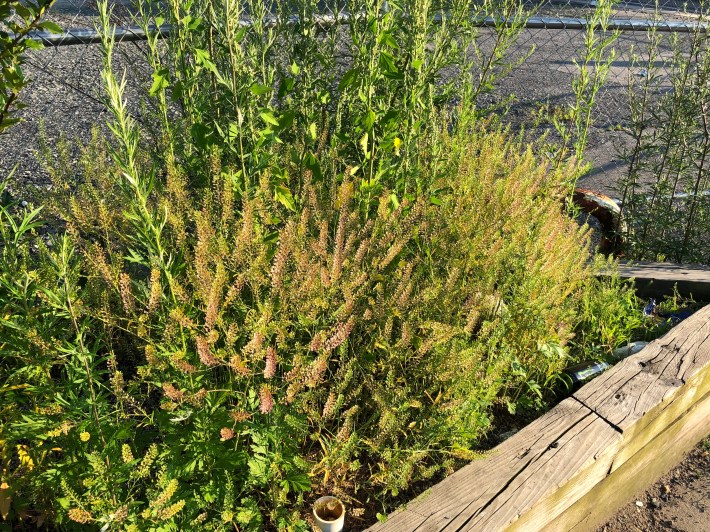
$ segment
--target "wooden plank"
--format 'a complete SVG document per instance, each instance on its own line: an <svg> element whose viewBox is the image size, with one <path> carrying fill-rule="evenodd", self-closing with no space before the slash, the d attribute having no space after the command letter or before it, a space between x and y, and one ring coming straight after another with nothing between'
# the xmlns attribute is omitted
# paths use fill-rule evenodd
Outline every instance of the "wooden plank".
<svg viewBox="0 0 710 532"><path fill-rule="evenodd" d="M626 443L624 448L619 450L613 466L617 468L687 410L710 390L710 371L706 371L710 365L710 306L706 306L690 318L679 324L663 337L653 342L637 354L624 360L608 372L602 375L573 395L601 417L624 433Z"/></svg>
<svg viewBox="0 0 710 532"><path fill-rule="evenodd" d="M580 498L576 479L560 488L553 497L541 499L536 507L511 526L509 530L566 530L578 525L602 522L637 492L643 489L679 461L682 455L710 431L710 305L636 355L627 359L583 388L573 396L592 410L622 435L619 441L602 452L597 458L600 464L609 464L607 472L591 490L596 496L583 493ZM574 504L559 512L570 499ZM594 497L606 497L602 504Z"/></svg>
<svg viewBox="0 0 710 532"><path fill-rule="evenodd" d="M642 262L634 263L628 263L622 262L619 266L619 273L622 278L635 278L637 293L642 297L660 297L664 295L672 295L676 285L680 294L686 297L692 295L696 300L705 301L710 300L710 267L698 265L681 265L669 263Z"/></svg>
<svg viewBox="0 0 710 532"><path fill-rule="evenodd" d="M548 531L586 531L593 530L608 520L618 508L629 502L641 491L650 485L680 462L685 454L710 433L710 394L708 394L680 418L615 470L606 478L576 502L564 513L545 527Z"/></svg>
<svg viewBox="0 0 710 532"><path fill-rule="evenodd" d="M664 452L679 437L676 451L698 440L703 429L710 431L707 419L710 389L710 309L708 305L636 355L626 359L495 449L491 457L470 464L435 486L424 496L391 515L387 522L372 526L372 531L499 530L548 530L551 522L573 526L591 521L589 506L595 502L588 494L595 491L614 495L614 483L621 482L626 493L678 458L677 454ZM644 474L639 473L653 458L654 448L665 453L662 461Z"/></svg>

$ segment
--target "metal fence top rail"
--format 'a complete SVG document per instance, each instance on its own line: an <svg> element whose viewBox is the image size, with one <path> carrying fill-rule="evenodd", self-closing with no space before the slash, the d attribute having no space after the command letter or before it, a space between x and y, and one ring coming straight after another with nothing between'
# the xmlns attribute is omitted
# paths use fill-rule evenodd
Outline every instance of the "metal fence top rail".
<svg viewBox="0 0 710 532"><path fill-rule="evenodd" d="M626 31L635 32L653 30L661 32L691 33L696 31L707 32L708 24L701 23L670 21L657 21L638 19L624 19L612 18L605 28L597 24L595 29L611 31ZM50 47L83 44L95 44L101 42L100 34L95 29L69 29L59 35L41 31L30 32L28 38ZM529 17L523 26L530 29L565 30L586 30L590 24L589 20L582 18L548 17ZM115 31L116 42L145 41L148 34L158 33L161 38L169 35L171 31L171 25L150 26L147 33L143 28L136 26L117 27ZM323 27L334 24L348 24L350 19L349 15L341 15L337 18L332 15L321 15L316 18L315 22ZM476 25L483 27L492 27L500 25L501 19L486 17L475 21ZM518 22L511 19L502 21L506 25L512 25ZM250 20L242 20L241 24L245 26L251 26ZM289 21L294 24L298 22L298 18L294 17ZM273 20L270 24L275 25L277 20Z"/></svg>

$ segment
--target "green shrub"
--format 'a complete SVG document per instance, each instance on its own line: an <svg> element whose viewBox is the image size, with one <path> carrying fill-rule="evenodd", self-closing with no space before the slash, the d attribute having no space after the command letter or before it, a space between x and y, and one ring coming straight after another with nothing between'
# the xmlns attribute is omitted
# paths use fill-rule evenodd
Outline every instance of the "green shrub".
<svg viewBox="0 0 710 532"><path fill-rule="evenodd" d="M588 286L580 303L578 324L573 343L575 353L581 358L601 357L610 355L612 350L634 340L644 339L650 324L643 314L643 304L636 295L633 284L621 279L614 272L614 264L600 259L597 268L605 271L609 274L599 278L593 277L588 280Z"/></svg>
<svg viewBox="0 0 710 532"><path fill-rule="evenodd" d="M0 134L4 133L6 129L20 121L14 114L25 106L19 102L19 93L25 87L27 80L22 69L24 61L24 54L27 49L40 49L44 47L39 43L27 38L29 33L34 30L41 29L54 32L61 32L60 28L53 22L42 20L46 12L55 0L37 0L33 2L23 2L19 0L4 0L0 6Z"/></svg>
<svg viewBox="0 0 710 532"><path fill-rule="evenodd" d="M710 175L708 167L710 151L710 130L707 103L709 96L710 64L709 41L704 26L707 22L706 8L702 6L695 31L685 35L664 35L654 29L649 31L649 47L643 57L635 55L634 62L648 73L642 80L629 79L630 124L627 131L633 142L632 147L623 154L628 163L628 170L619 184L624 222L620 229L627 244L625 253L637 260L668 260L676 262L710 263L710 248L707 236L710 229ZM671 58L661 61L668 48L672 51ZM660 65L668 72L662 72Z"/></svg>
<svg viewBox="0 0 710 532"><path fill-rule="evenodd" d="M304 491L333 491L347 498L388 497L472 454L490 422L490 408L496 401L533 401L546 381L562 370L567 360L561 347L570 337L589 270L585 234L559 211L565 172L548 173L522 145L501 133L485 133L477 126L441 140L449 155L448 172L431 179L441 185L438 197L393 203L391 191L382 192L373 215L357 207L358 179L326 175L323 185L309 180L293 195L297 209L291 212L270 192L267 175L251 197L238 197L215 156L210 184L196 190L188 188L181 168L167 168L165 182L154 181L149 192L108 157L99 137L85 154L83 175L54 173L56 194L48 205L68 231L48 248L39 244L40 266L9 264L6 271L25 271L34 284L20 292L4 290L5 334L6 379L20 416L3 425L5 450L14 456L21 447L35 466L11 469L16 493L57 522L173 522L182 527L233 522L245 528L293 523ZM56 501L43 500L47 493L62 493ZM13 340L19 333L29 340L19 344Z"/></svg>
<svg viewBox="0 0 710 532"><path fill-rule="evenodd" d="M268 50L317 28L315 20L289 34L265 25L264 4L251 2L254 28L236 33L207 19L234 23L236 14L207 11L199 21L189 11L213 3L172 3L178 34L167 55L176 63L153 76L161 127L149 136L132 117L111 64L112 41L103 6L106 87L112 139L96 134L75 168L45 151L54 185L44 200L47 231L37 232L38 212L7 204L2 210L3 255L0 265L0 336L2 399L3 514L18 523L158 530L307 528L307 503L326 491L344 497L354 514L376 505L388 511L400 493L476 456L476 444L490 426L493 405L540 405L546 385L563 369L590 275L586 234L561 212L571 166L547 170L520 141L477 119L469 101L446 113L438 109L438 75L462 30L446 26L437 34L429 18L408 17L400 5L379 19L380 3L367 3L371 15L355 23L350 42L358 44L355 74L339 78L340 91L328 92L338 71L326 62L305 69L304 60L326 61L305 48L299 62L287 61L287 71L304 83L294 97L273 97L279 58ZM398 70L410 60L407 50L420 50L425 60L412 72ZM422 40L418 49L390 44L414 35ZM328 96L344 118L328 125ZM179 105L177 112L168 105L168 86ZM377 65L363 62L378 47ZM409 101L406 88L420 87Z"/></svg>
<svg viewBox="0 0 710 532"><path fill-rule="evenodd" d="M436 111L461 101L477 106L479 97L493 90L494 84L518 62L506 60L506 54L516 41L529 12L513 0L456 1L409 0L390 2L383 0L312 0L223 2L192 0L183 2L171 1L160 14L144 9L141 22L147 30L151 24L169 22L174 30L164 49L155 37L149 47L153 81L150 93L156 119L162 126L150 140L161 147L154 156L170 158L176 155L188 163L191 180L209 179L205 171L215 148L241 191L256 185L267 167L274 190L301 181L307 171L318 181L324 173L335 174L357 168L370 195L375 199L383 187L396 189L397 193L417 193L422 187L420 139L437 131L432 126ZM487 16L495 18L495 45L480 45L475 19ZM321 13L332 14L331 20L322 21ZM251 21L249 27L237 23L239 19ZM111 33L105 16L104 34Z"/></svg>

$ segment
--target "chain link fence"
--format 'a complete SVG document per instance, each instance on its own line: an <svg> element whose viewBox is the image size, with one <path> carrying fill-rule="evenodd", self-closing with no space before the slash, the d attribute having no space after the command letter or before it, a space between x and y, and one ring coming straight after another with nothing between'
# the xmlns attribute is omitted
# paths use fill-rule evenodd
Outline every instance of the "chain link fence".
<svg viewBox="0 0 710 532"><path fill-rule="evenodd" d="M93 126L105 122L100 83L101 53L96 41L95 25L98 13L95 0L57 0L48 17L65 29L65 33L51 38L44 36L46 49L30 53L26 72L32 80L23 97L28 106L25 112L25 122L13 129L13 133L0 138L0 175L5 175L18 163L17 178L41 181L43 172L34 156L42 122L49 142L55 142L62 134L85 142L89 137ZM530 56L498 84L494 92L485 96L485 104L508 102L506 117L513 125L540 129L541 133L552 128L544 118L563 111L573 101L572 81L578 70L575 62L584 50L584 28L595 8L595 0L545 0L527 5L534 12L519 37L511 59ZM635 54L642 57L648 46L648 27L653 24L662 32L676 32L680 40L687 39L698 18L700 7L698 3L683 3L678 0L661 0L658 5L649 0L618 2L611 13L611 28L621 32L614 46L615 55L606 84L598 95L594 119L588 146L588 158L594 167L581 185L614 194L614 183L624 168L619 155L628 141L620 129L628 119L628 86L630 77L646 75L633 59ZM151 74L143 61L143 44L132 18L132 0L115 0L113 4L113 21L118 27L124 40L118 45L117 67L131 64L129 89L146 82ZM478 44L483 48L492 44L495 34L491 28L481 27ZM663 74L666 61L672 57L672 48L663 45L658 71ZM661 83L661 90L669 89L669 84Z"/></svg>

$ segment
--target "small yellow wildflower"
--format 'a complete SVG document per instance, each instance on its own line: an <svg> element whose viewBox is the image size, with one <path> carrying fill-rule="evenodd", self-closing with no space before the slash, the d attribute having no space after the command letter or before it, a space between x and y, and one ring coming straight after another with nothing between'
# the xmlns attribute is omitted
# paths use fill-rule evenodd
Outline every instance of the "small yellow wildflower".
<svg viewBox="0 0 710 532"><path fill-rule="evenodd" d="M402 139L398 137L396 137L393 142L394 149L396 155L399 155L401 146L402 146Z"/></svg>
<svg viewBox="0 0 710 532"><path fill-rule="evenodd" d="M90 439L91 435L87 432L85 431L81 433L80 433L79 437L82 442L86 442Z"/></svg>

